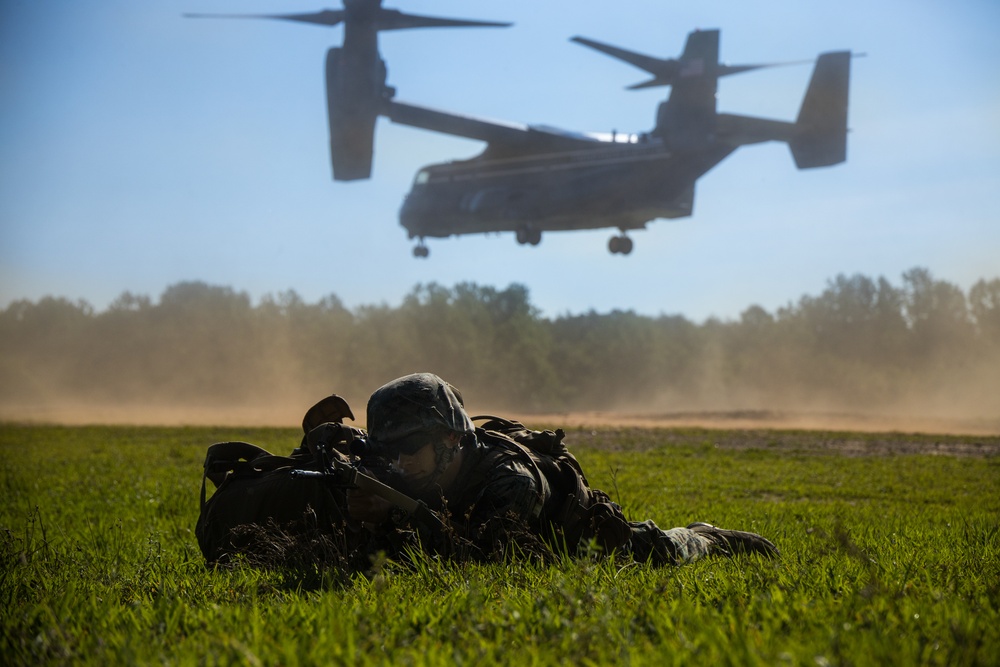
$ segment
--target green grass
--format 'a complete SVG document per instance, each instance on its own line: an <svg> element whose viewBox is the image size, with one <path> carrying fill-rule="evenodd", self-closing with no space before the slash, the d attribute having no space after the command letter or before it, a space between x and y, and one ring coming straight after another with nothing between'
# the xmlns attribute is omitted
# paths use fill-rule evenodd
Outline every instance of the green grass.
<svg viewBox="0 0 1000 667"><path fill-rule="evenodd" d="M298 432L279 429L53 427L0 425L0 653L4 664L475 664L689 664L834 665L895 664L986 665L1000 662L1000 457L925 455L951 445L978 445L984 453L1000 451L1000 439L778 431L640 430L573 431L568 438L594 485L609 492L633 519L653 518L663 528L699 520L763 533L783 550L780 561L712 559L677 568L622 567L609 561L566 561L556 564L453 565L426 558L410 569L384 563L375 575L306 590L291 589L279 573L243 569L207 571L193 535L205 448L214 441L243 439L283 454L299 443Z"/></svg>

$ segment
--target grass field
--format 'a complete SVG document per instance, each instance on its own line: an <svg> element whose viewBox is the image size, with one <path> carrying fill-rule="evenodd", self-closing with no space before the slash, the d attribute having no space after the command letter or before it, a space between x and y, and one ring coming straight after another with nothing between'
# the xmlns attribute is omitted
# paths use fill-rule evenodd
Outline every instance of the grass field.
<svg viewBox="0 0 1000 667"><path fill-rule="evenodd" d="M214 441L241 439L287 454L300 437L291 429L67 427L0 425L0 611L3 664L348 664L439 665L541 664L1000 665L1000 437L683 429L572 430L567 438L595 486L609 492L633 519L653 518L663 528L699 520L758 532L772 539L783 552L778 561L712 559L677 568L623 567L606 560L537 564L453 565L426 558L408 569L386 562L375 575L305 590L290 587L286 576L247 568L207 571L193 535L205 448Z"/></svg>

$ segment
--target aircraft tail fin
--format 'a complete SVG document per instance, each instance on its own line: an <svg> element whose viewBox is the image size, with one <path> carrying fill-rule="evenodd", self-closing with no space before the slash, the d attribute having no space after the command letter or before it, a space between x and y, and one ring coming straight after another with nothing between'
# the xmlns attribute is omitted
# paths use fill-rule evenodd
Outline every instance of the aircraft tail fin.
<svg viewBox="0 0 1000 667"><path fill-rule="evenodd" d="M848 51L823 53L818 58L796 122L794 135L788 143L797 167L803 169L834 165L846 160L846 149L849 82L852 53Z"/></svg>
<svg viewBox="0 0 1000 667"><path fill-rule="evenodd" d="M715 130L717 82L718 77L719 29L690 32L679 64L679 68L668 100L660 105L657 116L657 123L654 133L660 135L674 148L699 147L711 141Z"/></svg>

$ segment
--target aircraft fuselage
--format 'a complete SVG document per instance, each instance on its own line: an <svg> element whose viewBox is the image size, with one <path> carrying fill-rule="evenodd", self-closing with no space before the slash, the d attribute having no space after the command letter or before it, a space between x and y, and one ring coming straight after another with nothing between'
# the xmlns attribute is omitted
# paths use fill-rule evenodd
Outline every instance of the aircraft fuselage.
<svg viewBox="0 0 1000 667"><path fill-rule="evenodd" d="M491 159L488 152L470 160L428 165L420 170L402 207L399 220L411 237L445 237L453 235L525 230L554 231L607 228L640 229L653 219L686 217L692 214L695 181L731 153L736 146L715 145L696 151L671 151L659 138L651 137L636 143L596 142L592 148Z"/></svg>

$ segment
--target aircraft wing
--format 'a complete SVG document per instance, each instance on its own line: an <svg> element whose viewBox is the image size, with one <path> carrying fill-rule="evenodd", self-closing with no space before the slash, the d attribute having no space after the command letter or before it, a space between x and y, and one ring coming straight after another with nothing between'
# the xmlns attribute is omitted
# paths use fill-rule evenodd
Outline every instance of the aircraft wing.
<svg viewBox="0 0 1000 667"><path fill-rule="evenodd" d="M387 101L381 114L393 122L436 132L487 142L491 150L515 153L526 153L592 147L598 139L584 135L562 132L553 128L531 126L500 121L480 119L393 101Z"/></svg>

